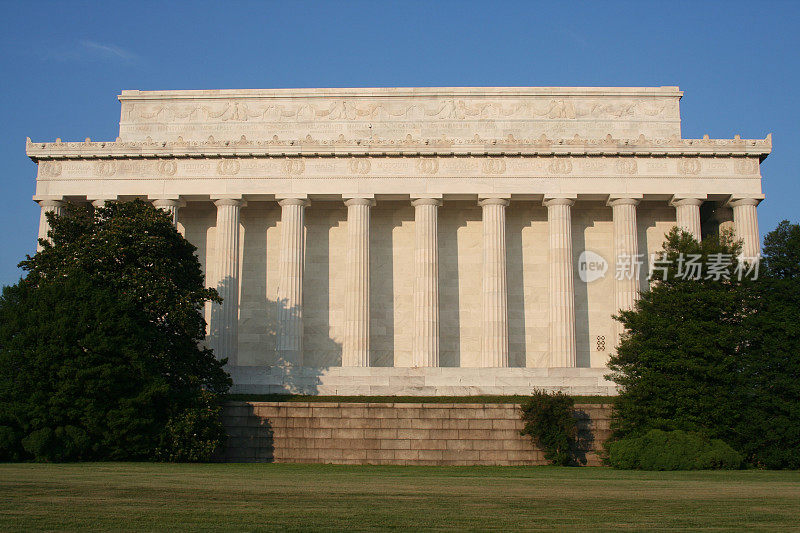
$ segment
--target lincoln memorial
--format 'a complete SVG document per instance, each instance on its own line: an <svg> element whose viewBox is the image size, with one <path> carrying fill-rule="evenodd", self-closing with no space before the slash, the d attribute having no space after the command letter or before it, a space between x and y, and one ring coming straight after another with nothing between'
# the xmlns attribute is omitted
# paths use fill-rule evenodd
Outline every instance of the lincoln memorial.
<svg viewBox="0 0 800 533"><path fill-rule="evenodd" d="M142 198L170 213L177 228L195 246L209 285L217 288L224 302L207 306L208 340L218 357L227 359L236 392L344 395L426 395L529 394L534 387L576 394L614 394L614 384L603 377L620 332L612 314L632 306L639 290L647 287L650 255L660 250L666 233L676 224L699 238L730 227L743 242L743 255L754 258L760 250L756 207L762 199L760 163L771 151L771 139L683 139L679 104L683 93L676 87L612 88L517 87L513 88L432 88L122 91L119 137L112 141L27 142L27 155L39 165L34 199L42 208L39 237L47 237L46 211L60 212L66 203L93 204ZM619 257L643 257L640 275L618 275Z"/></svg>

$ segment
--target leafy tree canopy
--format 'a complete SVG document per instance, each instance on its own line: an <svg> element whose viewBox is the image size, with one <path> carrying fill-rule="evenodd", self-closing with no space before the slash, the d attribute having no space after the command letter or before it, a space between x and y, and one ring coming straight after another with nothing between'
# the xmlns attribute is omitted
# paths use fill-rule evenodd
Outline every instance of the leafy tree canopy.
<svg viewBox="0 0 800 533"><path fill-rule="evenodd" d="M220 301L215 291L204 287L202 272L193 247L173 227L168 216L145 202L136 201L90 210L72 205L64 216L47 214L52 228L42 250L19 265L29 274L16 285L4 288L0 304L0 454L7 459L65 460L166 458L173 460L207 458L215 445L187 442L186 433L219 443L223 436L219 420L204 413L217 412L222 396L230 386L230 378L212 352L200 345L205 335L205 323L201 311L207 300ZM187 428L187 420L199 422L207 427Z"/></svg>
<svg viewBox="0 0 800 533"><path fill-rule="evenodd" d="M615 438L641 436L650 429L696 431L724 440L745 456L750 463L775 468L797 468L800 464L800 369L800 280L799 272L800 243L798 226L785 222L766 237L761 272L715 279L704 275L697 279L676 275L687 270L686 258L691 255L699 256L701 264L708 264L721 255L734 258L740 254L740 245L727 234L705 238L699 243L686 233L675 229L667 236L662 257L668 275L642 293L633 310L621 312L617 318L626 328L616 353L610 359L611 378L622 388L614 410Z"/></svg>

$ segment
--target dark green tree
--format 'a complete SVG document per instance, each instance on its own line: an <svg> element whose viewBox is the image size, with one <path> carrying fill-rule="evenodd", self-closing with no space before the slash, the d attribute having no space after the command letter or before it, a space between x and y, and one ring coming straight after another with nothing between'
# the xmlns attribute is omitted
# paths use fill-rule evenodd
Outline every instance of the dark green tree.
<svg viewBox="0 0 800 533"><path fill-rule="evenodd" d="M675 229L667 237L660 267L667 271L657 273L658 280L642 293L634 308L617 316L627 330L609 364L612 378L622 389L615 403L613 422L614 438L639 437L651 429L695 431L728 442L752 464L775 468L796 468L800 459L800 430L797 345L800 338L800 302L797 279L799 250L797 228L785 224L766 237L763 261L759 269L735 271L741 246L728 235L707 237L700 244L686 233ZM708 275L707 266L722 257L735 259L728 278ZM679 274L688 272L687 258L693 256L704 268L699 279Z"/></svg>
<svg viewBox="0 0 800 533"><path fill-rule="evenodd" d="M215 291L204 287L202 272L193 247L173 227L168 216L143 201L114 204L93 211L72 206L65 216L48 215L51 241L42 241L43 249L20 264L29 274L15 286L5 288L0 303L0 453L7 459L68 460L101 459L141 459L206 460L225 435L216 416L219 406L231 380L211 351L201 346L206 325L201 312L206 300L220 301Z"/></svg>
<svg viewBox="0 0 800 533"><path fill-rule="evenodd" d="M735 437L731 440L753 464L769 468L800 468L800 226L784 221L765 237L760 277L757 281L748 285L751 310L744 324L745 344L740 353L741 401L734 424Z"/></svg>

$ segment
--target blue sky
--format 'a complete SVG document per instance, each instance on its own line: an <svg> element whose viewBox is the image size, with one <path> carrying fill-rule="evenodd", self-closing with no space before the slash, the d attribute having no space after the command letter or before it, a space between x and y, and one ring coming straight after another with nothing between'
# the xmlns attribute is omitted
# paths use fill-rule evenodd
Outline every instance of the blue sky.
<svg viewBox="0 0 800 533"><path fill-rule="evenodd" d="M34 250L40 209L32 201L36 167L25 155L25 136L37 141L68 140L113 140L118 134L119 104L116 97L121 90L400 86L645 86L678 85L686 92L681 103L683 137L762 138L773 131L773 153L762 166L766 201L758 208L762 236L784 218L797 222L799 156L791 147L800 121L799 105L800 2L541 2L288 2L144 2L5 2L0 27L0 80L2 119L0 137L0 284L14 283L21 275L15 264Z"/></svg>

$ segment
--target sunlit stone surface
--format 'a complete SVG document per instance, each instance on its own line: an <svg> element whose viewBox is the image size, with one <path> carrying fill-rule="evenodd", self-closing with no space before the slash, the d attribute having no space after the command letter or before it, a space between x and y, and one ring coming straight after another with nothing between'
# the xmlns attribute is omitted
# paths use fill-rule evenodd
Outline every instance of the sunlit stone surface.
<svg viewBox="0 0 800 533"><path fill-rule="evenodd" d="M759 254L757 206L762 199L760 163L771 151L771 140L681 138L678 88L422 88L205 91L122 91L119 139L105 142L27 142L27 153L38 165L35 197L42 210L39 238L47 239L47 211L61 213L68 202L97 205L143 197L170 214L178 230L195 245L209 285L221 291L225 303L206 307L209 341L219 357L227 357L237 392L392 395L526 394L535 387L581 394L614 394L613 386L602 377L621 330L610 315L633 305L639 290L647 286L650 259L671 227L678 225L697 237L731 227L750 257ZM617 278L618 257L641 255L640 276Z"/></svg>

